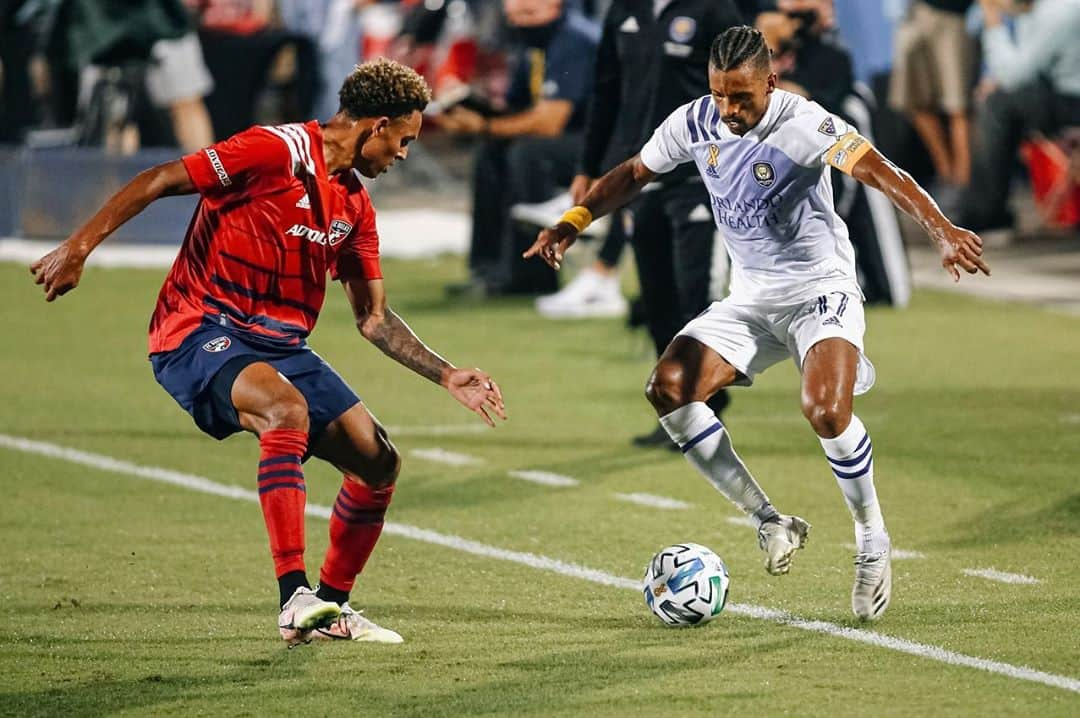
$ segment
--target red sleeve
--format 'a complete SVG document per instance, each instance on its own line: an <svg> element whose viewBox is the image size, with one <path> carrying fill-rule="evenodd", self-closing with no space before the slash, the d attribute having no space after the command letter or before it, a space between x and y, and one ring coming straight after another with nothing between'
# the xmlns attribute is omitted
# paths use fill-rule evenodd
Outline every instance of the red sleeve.
<svg viewBox="0 0 1080 718"><path fill-rule="evenodd" d="M182 160L193 183L200 194L211 203L220 204L258 195L278 188L292 177L293 153L285 139L261 127L252 127L216 144L185 156Z"/></svg>
<svg viewBox="0 0 1080 718"><path fill-rule="evenodd" d="M382 278L379 253L379 241L374 208L365 190L359 192L359 212L356 226L343 245L338 255L336 264L330 273L333 280L353 278L373 280Z"/></svg>

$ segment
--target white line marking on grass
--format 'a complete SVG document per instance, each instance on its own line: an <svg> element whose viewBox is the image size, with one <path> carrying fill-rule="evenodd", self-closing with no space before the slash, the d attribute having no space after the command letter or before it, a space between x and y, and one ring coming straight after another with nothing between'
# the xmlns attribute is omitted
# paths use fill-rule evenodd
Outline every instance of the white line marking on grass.
<svg viewBox="0 0 1080 718"><path fill-rule="evenodd" d="M893 637L862 629L846 627L827 622L803 619L784 612L759 606L735 603L727 605L728 612L896 651L952 665L961 666L1080 693L1080 679L1073 678L953 652L940 647ZM209 494L258 503L256 491L221 484L202 477L150 466L143 466L105 456L32 440L0 434L0 446L114 472L170 484ZM640 581L539 555L505 549L417 527L387 522L384 527L384 532L480 556L517 563L538 569L611 587L640 591ZM328 507L308 504L307 515L328 518L332 509Z"/></svg>
<svg viewBox="0 0 1080 718"><path fill-rule="evenodd" d="M895 560L925 559L926 555L922 552L911 550L906 550L898 548L891 548L891 558ZM856 545L851 543L847 544L843 544L843 548L853 551L857 551Z"/></svg>
<svg viewBox="0 0 1080 718"><path fill-rule="evenodd" d="M961 573L969 576L982 578L995 581L1012 584L1025 584L1029 585L1041 583L1038 579L1029 576L1004 572L993 569L976 569L964 568Z"/></svg>
<svg viewBox="0 0 1080 718"><path fill-rule="evenodd" d="M511 477L544 485L558 487L566 487L577 486L580 482L574 478L550 472L534 470L512 470L507 472Z"/></svg>
<svg viewBox="0 0 1080 718"><path fill-rule="evenodd" d="M491 428L478 422L474 424L432 425L410 426L394 426L386 427L388 433L392 435L405 436L447 436L478 433L483 432Z"/></svg>
<svg viewBox="0 0 1080 718"><path fill-rule="evenodd" d="M756 529L756 524L750 517L742 516L732 516L725 519L727 523L742 526L748 526Z"/></svg>
<svg viewBox="0 0 1080 718"><path fill-rule="evenodd" d="M692 508L692 504L671 498L643 493L637 493L625 494L619 493L614 496L619 500L646 506L668 510L682 510Z"/></svg>
<svg viewBox="0 0 1080 718"><path fill-rule="evenodd" d="M1080 413L1071 413L1062 415L1060 419L1062 423L1073 424L1080 424Z"/></svg>
<svg viewBox="0 0 1080 718"><path fill-rule="evenodd" d="M449 451L438 447L431 448L411 449L410 455L421 459L453 466L470 466L484 463L482 459L468 455Z"/></svg>

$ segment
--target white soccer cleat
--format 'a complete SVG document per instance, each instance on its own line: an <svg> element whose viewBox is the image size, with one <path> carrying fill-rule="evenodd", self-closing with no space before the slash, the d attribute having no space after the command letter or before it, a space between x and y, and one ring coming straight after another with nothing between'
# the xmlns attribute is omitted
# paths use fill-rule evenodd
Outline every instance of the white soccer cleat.
<svg viewBox="0 0 1080 718"><path fill-rule="evenodd" d="M787 574L790 569L792 556L796 550L803 548L806 542L811 525L800 517L780 514L777 520L762 523L758 531L759 546L766 554L764 565L767 572L773 575Z"/></svg>
<svg viewBox="0 0 1080 718"><path fill-rule="evenodd" d="M566 211L572 208L573 204L569 193L565 192L546 201L537 203L521 203L513 205L510 210L510 217L515 221L542 228L555 225ZM584 237L597 237L606 236L610 223L610 218L605 216L597 219L578 235Z"/></svg>
<svg viewBox="0 0 1080 718"><path fill-rule="evenodd" d="M345 640L384 643L389 644L398 644L403 642L402 636L396 632L379 626L345 603L341 607L340 616L329 625L315 630L310 634L311 639L322 640Z"/></svg>
<svg viewBox="0 0 1080 718"><path fill-rule="evenodd" d="M545 318L554 319L607 318L625 316L628 311L628 304L621 292L617 275L606 276L590 268L585 268L559 292L549 295L538 297L535 302L536 311Z"/></svg>
<svg viewBox="0 0 1080 718"><path fill-rule="evenodd" d="M877 620L886 611L891 599L891 552L889 548L881 552L857 554L855 558L855 580L852 592L852 610L859 619L867 621Z"/></svg>
<svg viewBox="0 0 1080 718"><path fill-rule="evenodd" d="M282 608L278 622L279 632L290 648L310 641L312 630L331 625L343 611L336 603L322 600L309 588L299 587Z"/></svg>

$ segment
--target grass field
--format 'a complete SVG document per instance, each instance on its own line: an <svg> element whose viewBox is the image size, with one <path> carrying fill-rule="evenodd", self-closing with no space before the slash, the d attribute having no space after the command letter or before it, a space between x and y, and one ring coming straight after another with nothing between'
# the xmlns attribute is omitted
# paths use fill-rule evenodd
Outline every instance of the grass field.
<svg viewBox="0 0 1080 718"><path fill-rule="evenodd" d="M893 608L870 630L850 616L851 522L819 447L798 411L797 376L790 366L775 367L751 390L738 390L727 418L737 447L780 509L805 516L816 526L791 575L775 579L763 572L752 529L727 521L737 514L675 454L629 449L626 438L652 426L641 388L650 366L643 343L614 322L549 323L537 319L526 302L444 304L441 285L460 274L457 261L385 264L392 303L430 344L457 362L482 366L501 381L511 419L494 431L470 431L474 418L436 388L385 359L355 334L341 293L334 290L311 343L353 384L394 435L407 460L389 518L399 530L385 535L352 600L407 639L403 646L321 645L287 651L275 634L276 594L260 511L251 503L27 451L0 442L0 542L0 715L297 715L536 716L559 715L1080 715L1080 487L1080 320L1018 306L921 293L906 312L869 311L868 348L878 370L878 386L856 406L874 437L878 488L896 546L921 556L895 562ZM145 327L164 271L89 270L77 292L46 306L23 267L0 265L0 304L5 337L0 347L0 433L197 476L231 487L253 488L257 443L244 436L217 443L203 436L154 381L145 357ZM667 630L647 612L639 592L555 572L524 555L540 555L635 580L654 551L677 540L705 543L723 556L731 570L733 611L701 629ZM1057 676L1057 687L1010 675L894 650L881 635ZM330 506L340 479L313 461L307 469L309 503ZM314 574L326 544L326 521L312 515L308 522L309 566ZM549 471L578 479L578 486L552 487L510 477L511 470ZM647 493L685 502L688 508L664 509L619 501L615 494ZM475 457L483 462L457 467L411 455L434 447ZM962 573L966 569L989 569L1036 578L1039 583L1004 583ZM506 560L467 553L464 540L518 552ZM764 608L822 624L795 626L761 619ZM408 537L408 527L438 532L448 546Z"/></svg>

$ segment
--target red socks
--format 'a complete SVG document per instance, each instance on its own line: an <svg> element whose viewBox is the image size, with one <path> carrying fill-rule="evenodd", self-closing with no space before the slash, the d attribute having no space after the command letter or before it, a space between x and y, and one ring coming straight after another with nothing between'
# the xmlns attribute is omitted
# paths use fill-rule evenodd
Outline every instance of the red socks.
<svg viewBox="0 0 1080 718"><path fill-rule="evenodd" d="M353 587L356 577L364 567L382 531L385 513L393 493L393 485L385 489L374 490L359 482L346 477L336 500L330 520L330 543L320 576L320 584L347 594Z"/></svg>
<svg viewBox="0 0 1080 718"><path fill-rule="evenodd" d="M277 576L296 571L304 571L303 553L305 545L304 530L306 490L301 460L307 449L308 432L290 429L275 429L263 432L259 439L261 450L258 479L258 493L269 537L269 542Z"/></svg>

